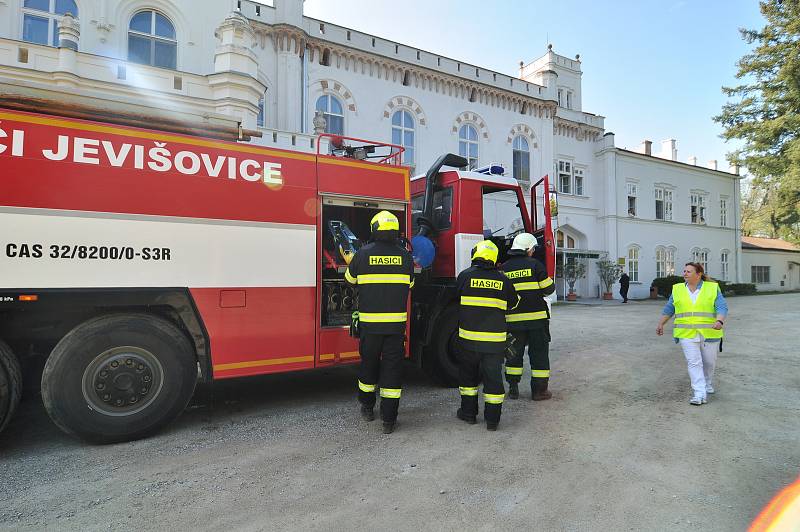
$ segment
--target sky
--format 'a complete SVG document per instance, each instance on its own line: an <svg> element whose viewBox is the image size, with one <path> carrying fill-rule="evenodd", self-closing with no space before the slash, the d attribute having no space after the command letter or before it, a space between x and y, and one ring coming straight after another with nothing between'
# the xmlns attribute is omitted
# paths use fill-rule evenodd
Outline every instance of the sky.
<svg viewBox="0 0 800 532"><path fill-rule="evenodd" d="M305 0L305 15L517 77L519 61L527 63L543 55L549 42L555 52L571 58L580 53L583 74L582 79L583 111L605 116L606 131L614 132L617 147L637 148L644 139L652 140L654 153L660 150L660 140L676 138L679 161L695 155L700 166L715 158L721 169L728 170L725 154L738 147L719 138L722 128L712 120L727 100L720 88L736 84L736 62L753 48L740 37L739 28L757 29L765 25L756 0L615 0L611 1L563 0L548 2L540 0L369 0Z"/></svg>

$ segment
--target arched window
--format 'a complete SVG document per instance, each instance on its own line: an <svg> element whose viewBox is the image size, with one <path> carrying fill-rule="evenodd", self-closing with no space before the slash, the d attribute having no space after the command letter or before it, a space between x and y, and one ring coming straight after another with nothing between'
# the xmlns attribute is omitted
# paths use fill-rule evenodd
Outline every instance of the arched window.
<svg viewBox="0 0 800 532"><path fill-rule="evenodd" d="M704 249L693 248L691 252L692 260L690 261L701 264L706 274L709 274L708 269L708 259L709 251Z"/></svg>
<svg viewBox="0 0 800 532"><path fill-rule="evenodd" d="M174 25L163 15L155 11L148 10L138 12L133 16L129 25L128 40L128 60L135 63L170 69L177 69L177 40Z"/></svg>
<svg viewBox="0 0 800 532"><path fill-rule="evenodd" d="M727 281L729 274L729 258L730 252L727 250L721 250L720 257L720 280Z"/></svg>
<svg viewBox="0 0 800 532"><path fill-rule="evenodd" d="M556 234L557 246L558 248L575 249L576 247L576 239L572 236L564 233L559 229Z"/></svg>
<svg viewBox="0 0 800 532"><path fill-rule="evenodd" d="M344 135L344 117L342 105L338 99L331 95L324 95L319 97L316 103L316 110L322 111L326 122L325 132L331 134Z"/></svg>
<svg viewBox="0 0 800 532"><path fill-rule="evenodd" d="M415 122L413 116L408 111L402 110L397 110L392 117L392 143L406 148L403 154L403 164L410 166L414 166L415 156Z"/></svg>
<svg viewBox="0 0 800 532"><path fill-rule="evenodd" d="M59 46L58 33L58 19L69 12L77 19L79 15L75 0L24 0L23 9L23 24L22 41L53 46Z"/></svg>
<svg viewBox="0 0 800 532"><path fill-rule="evenodd" d="M464 124L459 130L459 155L467 159L469 168L473 168L477 165L479 156L478 145L478 136L476 128L469 124Z"/></svg>
<svg viewBox="0 0 800 532"><path fill-rule="evenodd" d="M512 148L513 152L513 177L520 181L530 181L530 160L529 141L523 136L516 136L513 140Z"/></svg>
<svg viewBox="0 0 800 532"><path fill-rule="evenodd" d="M656 251L656 277L659 278L675 275L675 253L676 249L672 247L657 246Z"/></svg>
<svg viewBox="0 0 800 532"><path fill-rule="evenodd" d="M627 260L628 274L631 282L639 282L639 264L640 248L636 245L628 247L628 255Z"/></svg>

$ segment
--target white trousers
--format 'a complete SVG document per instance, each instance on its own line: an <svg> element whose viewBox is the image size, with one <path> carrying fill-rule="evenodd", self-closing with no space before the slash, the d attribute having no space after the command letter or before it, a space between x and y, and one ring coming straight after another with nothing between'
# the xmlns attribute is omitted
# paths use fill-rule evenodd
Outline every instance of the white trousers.
<svg viewBox="0 0 800 532"><path fill-rule="evenodd" d="M707 342L697 338L691 339L680 338L680 343L686 359L692 388L695 396L706 397L707 393L707 387L712 386L715 367L720 344L719 342Z"/></svg>

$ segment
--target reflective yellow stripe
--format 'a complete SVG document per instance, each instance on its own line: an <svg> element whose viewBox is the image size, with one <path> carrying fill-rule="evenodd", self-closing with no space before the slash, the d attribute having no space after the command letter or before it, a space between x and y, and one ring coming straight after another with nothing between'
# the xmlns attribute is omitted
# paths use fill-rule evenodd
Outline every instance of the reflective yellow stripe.
<svg viewBox="0 0 800 532"><path fill-rule="evenodd" d="M674 328L683 329L713 329L715 323L682 323L678 324L674 324Z"/></svg>
<svg viewBox="0 0 800 532"><path fill-rule="evenodd" d="M408 274L360 274L357 279L358 284L411 284L411 276Z"/></svg>
<svg viewBox="0 0 800 532"><path fill-rule="evenodd" d="M532 282L526 282L514 283L515 290L520 291L531 290L535 290L540 288L540 284L534 281Z"/></svg>
<svg viewBox="0 0 800 532"><path fill-rule="evenodd" d="M683 313L679 313L675 314L675 319L693 317L697 317L716 318L716 313L700 312L685 312Z"/></svg>
<svg viewBox="0 0 800 532"><path fill-rule="evenodd" d="M478 392L478 387L459 387L460 395L467 396L477 396Z"/></svg>
<svg viewBox="0 0 800 532"><path fill-rule="evenodd" d="M474 296L461 296L460 303L467 306L475 306L497 308L503 310L507 310L507 301L495 298L480 297Z"/></svg>
<svg viewBox="0 0 800 532"><path fill-rule="evenodd" d="M538 312L522 313L510 314L506 315L506 322L518 322L523 321L536 320L547 319L547 311L536 311Z"/></svg>
<svg viewBox="0 0 800 532"><path fill-rule="evenodd" d="M357 278L352 276L349 271L349 267L348 267L345 272L345 277L346 281L352 284L357 284L358 282Z"/></svg>
<svg viewBox="0 0 800 532"><path fill-rule="evenodd" d="M493 394L483 393L484 397L485 403L490 404L502 404L504 400L504 394Z"/></svg>
<svg viewBox="0 0 800 532"><path fill-rule="evenodd" d="M380 396L383 398L392 398L399 399L401 396L401 389L396 389L380 388Z"/></svg>
<svg viewBox="0 0 800 532"><path fill-rule="evenodd" d="M549 277L546 278L546 279L539 282L540 289L541 288L546 288L550 286L554 283L553 279Z"/></svg>
<svg viewBox="0 0 800 532"><path fill-rule="evenodd" d="M459 328L459 336L464 339L476 341L499 342L506 342L506 332L495 333L493 332L485 332L471 331Z"/></svg>
<svg viewBox="0 0 800 532"><path fill-rule="evenodd" d="M550 374L550 370L532 370L532 377L537 378L549 378Z"/></svg>
<svg viewBox="0 0 800 532"><path fill-rule="evenodd" d="M407 312L399 313L371 313L359 312L359 320L363 323L377 323L389 322L393 323L398 322L405 322L407 319Z"/></svg>
<svg viewBox="0 0 800 532"><path fill-rule="evenodd" d="M521 367L514 367L506 366L506 374L509 375L522 375L523 373L523 368Z"/></svg>
<svg viewBox="0 0 800 532"><path fill-rule="evenodd" d="M362 383L359 379L358 384L358 386L361 391L369 393L370 392L374 392L376 389L376 385L372 384L366 384Z"/></svg>
<svg viewBox="0 0 800 532"><path fill-rule="evenodd" d="M413 288L415 284L415 281L412 277L410 283L409 288Z"/></svg>

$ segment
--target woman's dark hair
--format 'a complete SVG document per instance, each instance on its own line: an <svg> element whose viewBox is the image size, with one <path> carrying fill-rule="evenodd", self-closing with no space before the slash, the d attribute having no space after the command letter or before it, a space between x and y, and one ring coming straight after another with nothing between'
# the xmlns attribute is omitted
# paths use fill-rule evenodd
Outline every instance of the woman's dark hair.
<svg viewBox="0 0 800 532"><path fill-rule="evenodd" d="M698 274L700 274L702 280L705 281L709 281L710 277L707 276L704 271L704 267L700 263L696 262L689 262L684 265L687 266L692 266Z"/></svg>

